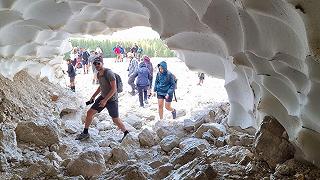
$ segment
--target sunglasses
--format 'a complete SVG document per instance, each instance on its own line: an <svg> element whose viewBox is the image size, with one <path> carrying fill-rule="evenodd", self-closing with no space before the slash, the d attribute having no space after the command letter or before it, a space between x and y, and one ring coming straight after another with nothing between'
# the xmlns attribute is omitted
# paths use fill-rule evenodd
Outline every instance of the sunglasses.
<svg viewBox="0 0 320 180"><path fill-rule="evenodd" d="M102 64L100 62L96 62L92 64L96 66Z"/></svg>

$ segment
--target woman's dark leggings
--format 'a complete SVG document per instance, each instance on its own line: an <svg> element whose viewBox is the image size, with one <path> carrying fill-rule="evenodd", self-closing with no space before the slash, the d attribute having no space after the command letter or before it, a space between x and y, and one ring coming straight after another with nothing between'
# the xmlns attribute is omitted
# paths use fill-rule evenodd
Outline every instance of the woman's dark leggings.
<svg viewBox="0 0 320 180"><path fill-rule="evenodd" d="M147 98L147 91L149 86L137 86L139 97L140 106L144 106L143 100L147 100L148 96Z"/></svg>

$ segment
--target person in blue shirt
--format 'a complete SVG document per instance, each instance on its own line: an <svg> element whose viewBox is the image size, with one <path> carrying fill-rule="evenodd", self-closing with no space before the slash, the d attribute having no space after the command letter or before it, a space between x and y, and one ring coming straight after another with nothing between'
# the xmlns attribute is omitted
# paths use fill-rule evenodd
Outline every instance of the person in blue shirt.
<svg viewBox="0 0 320 180"><path fill-rule="evenodd" d="M168 71L167 68L167 63L163 61L157 65L159 71L157 74L154 87L154 91L157 95L158 101L158 111L160 119L161 121L163 118L163 113L164 99L165 101L165 108L171 112L174 120L175 118L176 120L176 110L170 106L173 98L173 94L175 89L175 80L173 74Z"/></svg>

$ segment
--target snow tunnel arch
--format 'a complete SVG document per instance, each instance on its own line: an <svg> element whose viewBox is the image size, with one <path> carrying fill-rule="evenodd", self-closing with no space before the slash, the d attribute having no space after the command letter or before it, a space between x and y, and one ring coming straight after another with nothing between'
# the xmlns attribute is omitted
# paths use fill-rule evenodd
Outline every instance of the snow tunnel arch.
<svg viewBox="0 0 320 180"><path fill-rule="evenodd" d="M320 89L319 59L320 25L318 21L320 15L317 10L320 4L317 0L306 1L298 0L267 0L263 1L249 0L205 0L201 1L183 0L129 0L125 1L111 0L62 0L58 1L50 0L21 0L7 1L0 1L0 73L11 80L18 71L25 69L34 76L47 77L52 81L60 77L58 69L62 59L62 55L66 50L64 42L72 34L108 34L115 31L136 26L149 26L159 33L162 40L166 42L169 48L174 49L190 68L201 69L214 76L225 79L225 85L231 105L231 112L229 118L229 125L245 128L252 127L258 128L263 117L267 115L274 116L287 130L290 139L301 151L304 158L320 166L320 156L317 151L320 147L320 128L319 117L320 97L318 93Z"/></svg>

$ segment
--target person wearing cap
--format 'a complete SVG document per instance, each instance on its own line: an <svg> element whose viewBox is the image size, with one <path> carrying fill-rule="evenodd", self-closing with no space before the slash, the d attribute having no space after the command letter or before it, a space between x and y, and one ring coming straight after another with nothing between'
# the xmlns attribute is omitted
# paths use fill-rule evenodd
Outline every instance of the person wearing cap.
<svg viewBox="0 0 320 180"><path fill-rule="evenodd" d="M164 99L165 101L165 108L171 112L174 120L175 118L176 120L176 110L170 106L172 105L171 104L175 87L175 80L173 74L167 70L167 63L163 61L157 65L159 71L157 74L154 87L154 91L157 95L158 101L158 111L160 119L161 121L163 118L163 113Z"/></svg>
<svg viewBox="0 0 320 180"><path fill-rule="evenodd" d="M94 101L94 103L88 111L85 120L85 126L83 132L76 137L76 140L83 140L89 138L90 136L88 132L89 127L92 121L93 117L96 113L100 113L104 108L107 108L109 114L112 118L113 121L124 134L121 142L125 136L129 133L126 128L122 121L119 117L118 100L118 96L116 82L115 74L109 69L103 67L102 57L94 60L93 64L98 72L97 77L99 82L99 86L95 92L87 103L88 104ZM95 97L100 94L100 95L95 101Z"/></svg>

